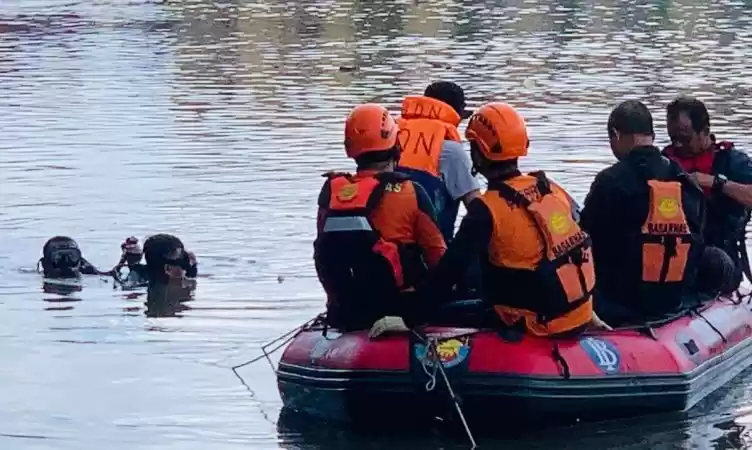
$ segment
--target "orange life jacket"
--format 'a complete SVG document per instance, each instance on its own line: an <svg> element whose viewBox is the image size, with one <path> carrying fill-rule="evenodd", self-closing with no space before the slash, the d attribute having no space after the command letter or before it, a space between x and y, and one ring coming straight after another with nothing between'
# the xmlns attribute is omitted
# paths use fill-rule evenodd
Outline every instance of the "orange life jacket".
<svg viewBox="0 0 752 450"><path fill-rule="evenodd" d="M460 142L461 140L457 127L462 119L459 115L450 105L435 99L423 96L408 96L403 100L401 115L398 124L400 129L398 137L402 152L399 165L405 168L424 171L435 177L440 177L439 160L444 140Z"/></svg>
<svg viewBox="0 0 752 450"><path fill-rule="evenodd" d="M595 278L590 238L579 226L572 216L571 205L552 192L550 182L542 171L529 174L535 177L535 189L516 190L504 182L488 188L498 193L497 199L506 201L513 206L512 214L525 214L532 222L542 242L542 253L536 264L529 268L517 267L504 267L508 260L504 252L513 250L493 242L489 251L489 263L498 269L497 273L506 279L505 284L521 280L529 285L514 291L523 293L525 289L537 295L506 295L499 293L493 301L497 312L504 321L510 324L522 318L530 332L537 335L553 335L578 329L588 324L592 318L592 300ZM495 227L502 226L509 217L494 216ZM494 203L489 201L491 197L484 194L484 200L493 214ZM514 245L540 245L539 241L532 243L515 241Z"/></svg>
<svg viewBox="0 0 752 450"><path fill-rule="evenodd" d="M648 285L657 285L682 283L687 269L690 253L693 243L693 238L683 209L682 196L682 184L678 181L668 181L648 180L650 202L648 215L641 229L642 245L642 282Z"/></svg>
<svg viewBox="0 0 752 450"><path fill-rule="evenodd" d="M330 196L329 205L325 212L323 229L318 241L319 250L332 244L332 249L323 249L336 252L336 258L349 268L352 277L368 277L368 272L376 268L365 265L359 265L360 259L370 260L368 253L377 256L376 260L386 264L395 287L401 288L404 282L398 244L384 240L369 218L371 212L379 205L388 183L386 173L371 177L355 178L348 174L334 174L330 179ZM350 244L347 248L339 247L345 244ZM366 272L361 274L356 271Z"/></svg>
<svg viewBox="0 0 752 450"><path fill-rule="evenodd" d="M323 211L323 222L315 243L315 261L319 278L327 294L327 320L330 325L340 329L366 329L382 316L398 314L402 298L401 293L409 288L416 264L409 244L403 244L384 239L370 218L372 213L380 204L385 192L400 189L405 181L404 177L396 173L380 173L370 176L353 176L341 173L328 175L329 200L327 205L320 205Z"/></svg>

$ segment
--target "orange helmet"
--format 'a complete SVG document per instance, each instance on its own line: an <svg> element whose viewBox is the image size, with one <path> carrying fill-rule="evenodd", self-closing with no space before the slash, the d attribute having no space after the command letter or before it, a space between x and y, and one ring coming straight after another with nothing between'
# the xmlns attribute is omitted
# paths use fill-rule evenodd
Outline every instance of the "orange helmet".
<svg viewBox="0 0 752 450"><path fill-rule="evenodd" d="M355 158L370 152L385 151L393 149L397 143L398 125L387 109L377 104L369 103L356 106L348 116L345 126L345 148L348 157Z"/></svg>
<svg viewBox="0 0 752 450"><path fill-rule="evenodd" d="M503 161L518 158L527 155L529 142L525 120L513 107L505 103L495 102L484 105L472 115L468 124L465 135L468 140L477 143L484 158L493 161Z"/></svg>

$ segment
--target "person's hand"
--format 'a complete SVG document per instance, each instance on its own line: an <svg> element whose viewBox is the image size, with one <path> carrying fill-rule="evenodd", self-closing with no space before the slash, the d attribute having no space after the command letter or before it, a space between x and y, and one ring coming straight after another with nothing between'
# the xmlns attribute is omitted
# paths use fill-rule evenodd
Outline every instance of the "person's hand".
<svg viewBox="0 0 752 450"><path fill-rule="evenodd" d="M195 255L194 253L190 251L187 251L185 252L188 258L188 260L191 266L195 266L197 264L197 260Z"/></svg>
<svg viewBox="0 0 752 450"><path fill-rule="evenodd" d="M369 332L369 338L375 338L380 336L385 333L392 332L404 332L409 331L404 321L401 317L393 316L385 316L374 323Z"/></svg>
<svg viewBox="0 0 752 450"><path fill-rule="evenodd" d="M588 329L594 331L596 330L613 331L613 328L599 318L595 312L593 312L591 321Z"/></svg>
<svg viewBox="0 0 752 450"><path fill-rule="evenodd" d="M714 178L715 176L699 172L694 172L689 174L688 175L689 179L691 180L701 188L710 188L713 186Z"/></svg>

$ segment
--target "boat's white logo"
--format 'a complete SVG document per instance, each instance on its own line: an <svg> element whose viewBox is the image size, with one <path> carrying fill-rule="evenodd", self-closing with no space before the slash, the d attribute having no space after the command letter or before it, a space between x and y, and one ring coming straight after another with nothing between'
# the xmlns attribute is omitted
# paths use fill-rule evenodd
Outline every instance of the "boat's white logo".
<svg viewBox="0 0 752 450"><path fill-rule="evenodd" d="M620 356L615 346L607 341L591 337L589 337L579 341L585 351L604 373L610 374L618 372L620 364Z"/></svg>

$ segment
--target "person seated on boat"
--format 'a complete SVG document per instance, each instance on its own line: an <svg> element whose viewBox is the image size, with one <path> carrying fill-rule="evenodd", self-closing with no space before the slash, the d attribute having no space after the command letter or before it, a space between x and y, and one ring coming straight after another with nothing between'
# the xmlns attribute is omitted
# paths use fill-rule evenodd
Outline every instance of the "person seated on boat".
<svg viewBox="0 0 752 450"><path fill-rule="evenodd" d="M148 283L148 274L146 265L141 262L143 258L143 254L138 238L131 236L126 239L121 245L121 257L117 265L111 271L114 277L125 284L141 285ZM121 273L123 268L128 268L128 273L124 278Z"/></svg>
<svg viewBox="0 0 752 450"><path fill-rule="evenodd" d="M145 272L149 285L169 283L196 277L198 272L196 259L192 252L186 251L182 241L174 235L166 234L157 234L145 239L143 250L145 262Z"/></svg>
<svg viewBox="0 0 752 450"><path fill-rule="evenodd" d="M55 236L47 241L44 245L42 251L42 256L37 264L38 270L41 266L41 271L45 278L75 278L81 275L99 275L103 273L85 259L76 241L70 237L64 236Z"/></svg>
<svg viewBox="0 0 752 450"><path fill-rule="evenodd" d="M611 112L607 128L612 151L619 161L596 176L586 197L581 215L580 225L592 238L594 259L598 283L596 291L596 307L599 315L611 324L634 323L660 317L682 309L684 296L697 284L697 274L701 267L704 248L700 234L703 225L704 203L702 193L677 164L662 156L659 149L654 146L653 119L647 107L639 101L630 100L620 104ZM722 264L717 254L710 252L707 263ZM707 274L714 271L703 269Z"/></svg>
<svg viewBox="0 0 752 450"><path fill-rule="evenodd" d="M408 290L421 280L427 271L426 265L433 267L447 248L437 225L432 203L423 188L407 179L405 175L393 172L401 154L397 138L398 127L394 119L385 108L375 104L362 104L353 109L345 121L345 153L357 163L356 174L328 172L318 199L317 237L314 243L314 258L318 276L327 294L327 320L330 325L339 329L368 329L377 319L409 307L409 302L403 300L402 292Z"/></svg>
<svg viewBox="0 0 752 450"><path fill-rule="evenodd" d="M518 167L518 159L528 154L529 142L525 119L511 106L504 103L489 103L480 108L470 119L466 132L474 168L488 179L488 190L480 197L472 201L455 237L439 264L419 290L422 301L440 301L473 259L480 256L484 299L495 311L505 327L523 328L529 334L540 336L571 335L592 327L608 328L593 312L592 292L595 284L595 275L589 237L579 227L573 217L573 205L565 191L542 172L523 174Z"/></svg>
<svg viewBox="0 0 752 450"><path fill-rule="evenodd" d="M412 181L420 184L428 194L436 208L439 227L447 244L451 241L453 235L460 202L467 206L472 200L480 195L480 186L472 171L472 165L464 148L457 128L461 121L468 118L472 113L466 109L465 95L463 89L453 82L439 81L431 84L426 89L423 96L408 96L403 100L400 117L397 122L400 130L398 136L402 153L396 171L407 174Z"/></svg>
<svg viewBox="0 0 752 450"><path fill-rule="evenodd" d="M744 273L752 282L752 277L746 244L746 226L749 221L752 208L752 161L747 154L737 149L731 141L718 141L710 131L710 120L708 111L703 101L690 97L679 97L669 104L666 111L668 133L672 143L663 149L663 154L679 164L697 184L701 186L707 200L707 215L703 235L705 244L723 249L731 258L736 268L731 288L735 290L741 283Z"/></svg>

